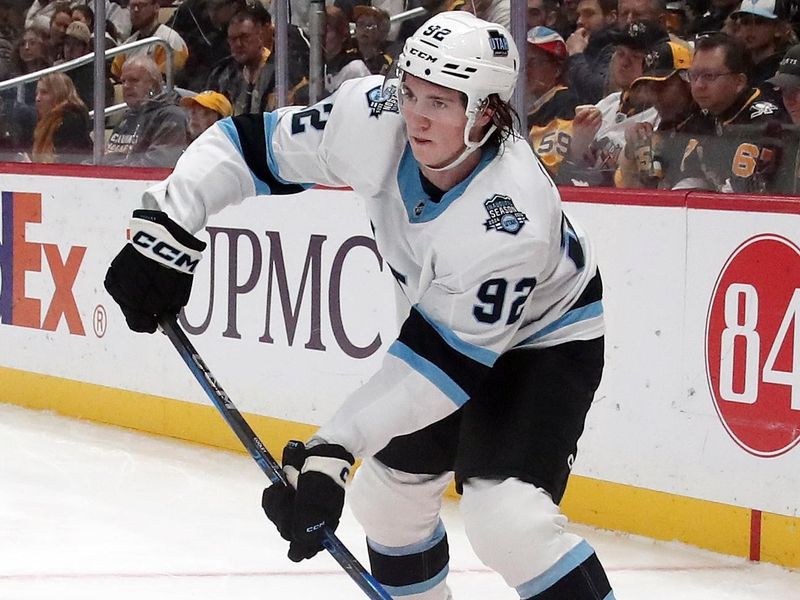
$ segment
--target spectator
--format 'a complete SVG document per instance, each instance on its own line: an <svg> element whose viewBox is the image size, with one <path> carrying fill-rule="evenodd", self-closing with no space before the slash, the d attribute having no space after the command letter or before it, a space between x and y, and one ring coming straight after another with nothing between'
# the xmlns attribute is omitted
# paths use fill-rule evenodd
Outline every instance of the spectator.
<svg viewBox="0 0 800 600"><path fill-rule="evenodd" d="M14 76L31 73L51 66L47 52L46 37L40 29L31 27L25 30L12 56L11 63L12 72ZM34 106L36 94L36 84L32 82L24 85L23 102L30 106Z"/></svg>
<svg viewBox="0 0 800 600"><path fill-rule="evenodd" d="M685 0L667 2L665 6L665 13L664 24L669 33L674 36L682 39L686 37L689 21Z"/></svg>
<svg viewBox="0 0 800 600"><path fill-rule="evenodd" d="M567 39L566 44L569 56L568 63L568 80L580 103L585 104L594 104L604 96L609 66L614 50L616 31L615 27L617 19L617 0L580 0L577 7L577 29Z"/></svg>
<svg viewBox="0 0 800 600"><path fill-rule="evenodd" d="M63 61L64 56L63 51L66 29L72 21L72 11L68 3L60 2L54 5L54 9L50 20L48 46L48 52L51 63L56 64Z"/></svg>
<svg viewBox="0 0 800 600"><path fill-rule="evenodd" d="M194 96L182 98L179 104L189 110L189 134L192 141L220 119L232 116L232 107L226 96L211 90L206 90Z"/></svg>
<svg viewBox="0 0 800 600"><path fill-rule="evenodd" d="M669 39L665 28L657 22L631 22L617 37L618 45L613 55L609 77L611 84L616 90L610 93L595 105L602 114L602 124L597 132L587 155L588 169L584 171L584 179L578 180L596 185L612 185L620 154L625 146L625 131L637 123L646 121L655 124L658 119L658 113L637 90L630 89L634 80L642 76L644 57L649 49Z"/></svg>
<svg viewBox="0 0 800 600"><path fill-rule="evenodd" d="M90 31L84 23L79 21L72 21L67 28L64 43L64 60L69 61L80 57L92 52ZM89 63L68 71L68 74L72 80L83 103L92 111L94 104L94 63ZM105 106L111 105L113 99L113 88L110 78L105 79Z"/></svg>
<svg viewBox="0 0 800 600"><path fill-rule="evenodd" d="M777 72L772 78L766 81L778 88L781 94L783 104L793 124L800 125L800 45L794 45L786 54L779 65Z"/></svg>
<svg viewBox="0 0 800 600"><path fill-rule="evenodd" d="M121 76L124 100L129 107L121 122L114 129L109 139L103 164L114 165L160 167L173 167L189 142L187 117L185 111L177 105L177 93L164 91L162 87L162 75L158 65L151 58L144 56L133 56L126 61L122 68Z"/></svg>
<svg viewBox="0 0 800 600"><path fill-rule="evenodd" d="M353 15L356 27L356 32L355 36L359 52L364 62L372 74L386 74L389 70L393 61L390 55L386 53L387 39L390 28L389 14L384 11L367 5L358 5L353 8Z"/></svg>
<svg viewBox="0 0 800 600"><path fill-rule="evenodd" d="M183 70L176 76L176 84L192 90L203 90L212 69L231 54L227 39L228 26L233 16L246 6L244 0L187 0L179 5L170 24L185 40L188 50L188 57Z"/></svg>
<svg viewBox="0 0 800 600"><path fill-rule="evenodd" d="M665 0L619 0L617 12L618 14L618 26L621 28L634 22L641 22L643 21L665 23L666 17L666 4Z"/></svg>
<svg viewBox="0 0 800 600"><path fill-rule="evenodd" d="M565 84L565 63L567 56L566 44L560 35L547 27L539 26L528 31L527 38L528 43L526 73L526 98L529 103L527 110L527 125L529 142L540 160L554 179L558 180L563 165L580 163L601 122L600 112L593 108L580 111L576 114L577 98Z"/></svg>
<svg viewBox="0 0 800 600"><path fill-rule="evenodd" d="M452 8L467 11L482 19L492 23L497 23L510 30L511 26L510 5L510 0L458 0L458 2L454 2ZM456 8L456 4L461 5Z"/></svg>
<svg viewBox="0 0 800 600"><path fill-rule="evenodd" d="M49 31L50 23L54 8L57 3L55 0L34 0L27 11L25 21L25 29L34 27L44 32Z"/></svg>
<svg viewBox="0 0 800 600"><path fill-rule="evenodd" d="M36 125L36 112L33 107L17 101L15 88L0 91L0 161L26 161L30 160L28 156L33 144L33 132ZM0 67L0 81L4 80L9 78L8 65Z"/></svg>
<svg viewBox="0 0 800 600"><path fill-rule="evenodd" d="M527 13L526 26L528 31L535 27L544 26L554 31L559 17L560 8L558 0L527 0Z"/></svg>
<svg viewBox="0 0 800 600"><path fill-rule="evenodd" d="M91 35L91 39L93 39L94 25L94 11L87 5L79 4L72 7L72 20L81 22L86 25ZM105 38L105 45L106 49L116 47L120 41L119 34L113 22L106 19Z"/></svg>
<svg viewBox="0 0 800 600"><path fill-rule="evenodd" d="M274 90L275 86L275 70L274 57L264 41L270 32L271 16L261 5L254 5L239 12L232 18L228 26L228 41L232 54L212 70L205 85L206 89L217 90L230 99L234 115L263 112L275 108ZM302 80L302 74L290 72L289 78L294 87Z"/></svg>
<svg viewBox="0 0 800 600"><path fill-rule="evenodd" d="M129 8L133 33L123 43L128 43L150 37L157 37L165 41L173 50L173 66L176 71L180 71L188 58L188 52L185 42L178 33L165 25L159 23L158 18L160 6L158 0L130 0ZM139 48L124 54L117 55L114 59L111 70L114 77L119 78L123 64L132 56L145 55L153 59L163 72L166 70L167 52L162 45L152 45L143 48Z"/></svg>
<svg viewBox="0 0 800 600"><path fill-rule="evenodd" d="M766 80L774 75L785 53L792 42L793 33L789 22L778 15L776 0L744 0L739 8L731 14L736 26L734 36L743 43L750 57L752 67L749 76L750 85L760 88ZM779 101L778 96L770 85L761 90L767 95Z"/></svg>
<svg viewBox="0 0 800 600"><path fill-rule="evenodd" d="M738 4L738 0L710 0L710 4L707 11L702 14L689 29L690 33L698 34L721 31L730 15Z"/></svg>
<svg viewBox="0 0 800 600"><path fill-rule="evenodd" d="M435 15L446 10L451 10L451 0L412 0L414 4L425 9L426 12L419 16L403 21L400 25L397 36L397 40L392 46L389 53L394 57L398 56L403 47L404 41L414 33L422 24ZM409 4L408 9L416 7Z"/></svg>
<svg viewBox="0 0 800 600"><path fill-rule="evenodd" d="M36 99L37 124L35 129L31 157L34 162L50 163L57 162L80 162L92 153L92 143L89 136L90 122L87 108L80 99L71 79L65 73L53 73L43 77L38 81Z"/></svg>
<svg viewBox="0 0 800 600"><path fill-rule="evenodd" d="M680 169L688 134L687 119L698 108L692 99L688 76L692 61L692 50L686 45L673 41L657 44L646 56L643 74L633 82L632 87L650 99L659 116L657 127L648 121L637 123L625 131L625 143L615 181L617 187L626 187L671 189L682 177Z"/></svg>
<svg viewBox="0 0 800 600"><path fill-rule="evenodd" d="M698 135L689 141L683 154L682 169L684 177L705 180L708 187L721 192L752 192L761 190L765 186L758 173L767 168L758 162L770 157L761 155L763 133L754 130L759 129L763 132L769 123L786 121L788 117L781 107L764 98L762 92L749 84L748 75L750 65L745 48L738 40L724 33L714 33L699 37L696 42L692 68L688 71L692 95L700 110L692 114L686 126Z"/></svg>
<svg viewBox="0 0 800 600"><path fill-rule="evenodd" d="M353 47L353 42L350 35L348 21L342 10L336 7L327 7L326 33L324 44L324 52L325 64L324 85L326 93L330 94L337 90L341 83L349 79L370 75L370 71L362 59L357 49Z"/></svg>
<svg viewBox="0 0 800 600"><path fill-rule="evenodd" d="M14 17L15 8L11 0L0 0L0 69L6 79L9 75L12 67L12 58L14 51L14 45L18 41L20 34L20 30L16 24L16 20Z"/></svg>

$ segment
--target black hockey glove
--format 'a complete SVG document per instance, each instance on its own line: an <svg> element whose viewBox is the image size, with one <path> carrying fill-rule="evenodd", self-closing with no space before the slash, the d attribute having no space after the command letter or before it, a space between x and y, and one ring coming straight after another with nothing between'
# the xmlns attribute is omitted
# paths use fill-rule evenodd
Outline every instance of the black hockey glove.
<svg viewBox="0 0 800 600"><path fill-rule="evenodd" d="M302 442L290 441L283 450L283 468L290 485L275 484L265 489L262 496L262 506L267 516L276 526L282 537L290 542L288 556L294 563L313 557L322 549L324 525L334 531L338 525L344 505L345 485L354 461L353 455L338 444L320 444L307 449Z"/></svg>
<svg viewBox="0 0 800 600"><path fill-rule="evenodd" d="M152 333L156 330L159 317L163 315L175 316L188 301L194 272L206 244L191 235L161 211L143 210L134 210L130 225L130 241L113 260L107 272L104 283L106 289L121 308L130 329L134 331Z"/></svg>

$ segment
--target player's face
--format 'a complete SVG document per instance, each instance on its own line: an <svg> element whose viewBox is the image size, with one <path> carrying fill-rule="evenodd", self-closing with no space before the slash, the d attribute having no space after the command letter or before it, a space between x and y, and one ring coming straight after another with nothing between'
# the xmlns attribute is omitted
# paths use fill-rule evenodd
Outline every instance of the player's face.
<svg viewBox="0 0 800 600"><path fill-rule="evenodd" d="M446 165L457 157L464 148L464 131L467 121L464 102L460 92L434 84L410 75L405 75L399 91L400 109L405 122L409 142L414 156L419 163L431 167L438 167Z"/></svg>

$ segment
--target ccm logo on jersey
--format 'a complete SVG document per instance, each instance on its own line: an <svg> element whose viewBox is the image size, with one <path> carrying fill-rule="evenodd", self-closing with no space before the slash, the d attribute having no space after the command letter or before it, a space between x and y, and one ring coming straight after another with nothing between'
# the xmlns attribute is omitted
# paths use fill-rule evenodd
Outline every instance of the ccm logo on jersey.
<svg viewBox="0 0 800 600"><path fill-rule="evenodd" d="M484 223L487 231L491 230L504 231L514 235L519 232L523 225L528 219L526 215L515 207L510 197L503 195L496 194L484 202L489 217Z"/></svg>
<svg viewBox="0 0 800 600"><path fill-rule="evenodd" d="M163 225L140 219L131 219L131 242L136 249L147 257L168 267L189 275L193 273L202 256L200 252L188 248L176 240Z"/></svg>

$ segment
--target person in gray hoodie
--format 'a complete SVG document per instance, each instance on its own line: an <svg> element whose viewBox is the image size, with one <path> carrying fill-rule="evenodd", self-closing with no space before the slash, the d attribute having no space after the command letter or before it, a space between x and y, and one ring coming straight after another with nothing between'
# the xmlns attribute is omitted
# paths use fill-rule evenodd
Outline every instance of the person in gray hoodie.
<svg viewBox="0 0 800 600"><path fill-rule="evenodd" d="M135 56L128 59L122 67L121 77L123 89L123 97L129 108L123 119L114 129L108 141L103 162L105 165L172 168L189 143L188 121L186 112L177 105L179 98L175 92L168 92L163 89L161 71L153 60L144 56Z"/></svg>

